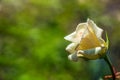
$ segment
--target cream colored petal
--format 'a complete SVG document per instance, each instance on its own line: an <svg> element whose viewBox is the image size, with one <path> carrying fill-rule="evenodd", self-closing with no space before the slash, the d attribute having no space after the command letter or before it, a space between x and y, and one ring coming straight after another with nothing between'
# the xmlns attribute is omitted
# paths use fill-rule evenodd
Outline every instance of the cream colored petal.
<svg viewBox="0 0 120 80"><path fill-rule="evenodd" d="M76 31L65 37L63 38L65 39L72 42L76 43L80 43L82 36L83 38L83 33L85 36L86 32L85 34L85 29L87 28L87 24L85 23L82 23L78 24L78 25L76 29Z"/></svg>
<svg viewBox="0 0 120 80"><path fill-rule="evenodd" d="M83 54L82 52L81 54L78 55L79 56L79 58L89 59L88 60L95 60L95 59L99 59L101 57L97 54L96 55L88 55L88 54ZM80 55L80 56L79 55Z"/></svg>
<svg viewBox="0 0 120 80"><path fill-rule="evenodd" d="M81 40L84 34L85 35L86 34L85 31L87 27L87 24L85 23L82 23L78 24L78 25L76 29L75 33L73 37L71 37L71 41L75 43L80 43ZM71 34L70 33L70 35L71 35ZM70 39L69 38L69 40L70 40Z"/></svg>
<svg viewBox="0 0 120 80"><path fill-rule="evenodd" d="M86 23L82 23L78 24L78 25L76 29L76 38L78 41L79 44L81 40L81 39L89 33L86 33L87 25Z"/></svg>
<svg viewBox="0 0 120 80"><path fill-rule="evenodd" d="M84 32L85 28L86 30L87 24L88 23L81 23L77 25L76 32L78 33L79 32ZM79 33L81 34L83 33Z"/></svg>
<svg viewBox="0 0 120 80"><path fill-rule="evenodd" d="M78 58L76 53L72 53L74 54L70 54L68 57L69 60L74 61L78 61Z"/></svg>
<svg viewBox="0 0 120 80"><path fill-rule="evenodd" d="M100 53L102 51L102 47L97 47L95 48L94 48L86 50L79 50L78 53L86 53L84 54L94 55Z"/></svg>
<svg viewBox="0 0 120 80"><path fill-rule="evenodd" d="M76 32L74 32L69 35L64 37L64 39L72 42L76 40L75 39Z"/></svg>
<svg viewBox="0 0 120 80"><path fill-rule="evenodd" d="M97 38L101 38L101 37L103 30L101 28L97 27L97 26L92 20L88 19L86 23L82 23L78 24L77 29L76 27L76 31L75 31L69 35L63 38L65 39L72 42L76 43L80 43L81 40L84 34L85 37L87 33L86 31L86 28L89 27L89 28L91 31L91 32L95 33L94 36L95 34Z"/></svg>
<svg viewBox="0 0 120 80"><path fill-rule="evenodd" d="M74 53L75 51L75 49L77 45L76 43L73 43L69 44L66 48L66 50L70 53Z"/></svg>
<svg viewBox="0 0 120 80"><path fill-rule="evenodd" d="M76 49L77 50L84 50L93 48L101 46L101 44L99 40L96 36L91 30L88 26L86 30L85 29L85 34L83 34L83 36L79 44Z"/></svg>
<svg viewBox="0 0 120 80"><path fill-rule="evenodd" d="M87 21L88 25L92 28L98 38L100 38L102 35L103 29L100 28L94 23L95 22L89 19Z"/></svg>
<svg viewBox="0 0 120 80"><path fill-rule="evenodd" d="M96 47L96 48L85 50L80 50L77 52L77 56L81 58L92 59L97 59L101 57L100 55L102 51L103 48L101 47Z"/></svg>
<svg viewBox="0 0 120 80"><path fill-rule="evenodd" d="M101 46L102 47L106 47L106 45L105 41L101 38L99 38L99 39Z"/></svg>

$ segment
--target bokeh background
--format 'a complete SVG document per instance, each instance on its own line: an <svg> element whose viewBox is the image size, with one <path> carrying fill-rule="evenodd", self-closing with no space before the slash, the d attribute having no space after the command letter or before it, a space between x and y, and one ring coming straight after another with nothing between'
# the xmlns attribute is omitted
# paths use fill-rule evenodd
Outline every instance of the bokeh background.
<svg viewBox="0 0 120 80"><path fill-rule="evenodd" d="M107 31L110 41L110 50L111 52L110 57L113 63L113 64L118 71L120 71L120 0L0 0L0 80L99 80L105 75L110 73L109 69L106 63L102 60L101 60L86 61L82 59L81 58L79 62L75 62L69 61L67 57L69 53L65 50L65 48L70 42L64 40L63 37L74 31L77 25L81 22L86 22L87 18L89 18L93 20L97 25Z"/></svg>

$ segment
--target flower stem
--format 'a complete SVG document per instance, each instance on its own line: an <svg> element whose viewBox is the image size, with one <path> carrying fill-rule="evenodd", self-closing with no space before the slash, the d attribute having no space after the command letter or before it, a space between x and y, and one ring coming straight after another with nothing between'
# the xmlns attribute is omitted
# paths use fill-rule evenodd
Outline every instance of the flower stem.
<svg viewBox="0 0 120 80"><path fill-rule="evenodd" d="M113 80L115 80L115 73L111 62L108 56L107 57L107 53L104 58L104 59L108 65L111 71Z"/></svg>

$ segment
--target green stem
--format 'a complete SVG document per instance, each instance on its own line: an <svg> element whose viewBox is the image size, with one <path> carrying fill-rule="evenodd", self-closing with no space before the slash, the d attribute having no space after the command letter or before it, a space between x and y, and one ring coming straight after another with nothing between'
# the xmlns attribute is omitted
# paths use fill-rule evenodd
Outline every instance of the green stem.
<svg viewBox="0 0 120 80"><path fill-rule="evenodd" d="M111 71L113 80L115 80L115 75L113 67L111 62L108 56L107 57L107 53L104 58L104 59L108 65Z"/></svg>

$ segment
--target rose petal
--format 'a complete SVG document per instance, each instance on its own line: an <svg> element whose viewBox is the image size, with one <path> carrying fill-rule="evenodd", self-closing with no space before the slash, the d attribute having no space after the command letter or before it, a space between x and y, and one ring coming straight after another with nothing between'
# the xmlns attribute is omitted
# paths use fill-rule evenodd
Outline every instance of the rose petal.
<svg viewBox="0 0 120 80"><path fill-rule="evenodd" d="M87 25L86 23L85 23L81 23L77 25L76 32L76 39L77 39L76 43L80 43L81 39L88 34L86 33Z"/></svg>
<svg viewBox="0 0 120 80"><path fill-rule="evenodd" d="M76 29L76 31L65 37L63 38L65 39L72 42L76 43L80 43L80 41L83 36L83 33L85 35L86 34L85 31L87 27L87 24L85 23L82 23L78 24L78 25Z"/></svg>
<svg viewBox="0 0 120 80"><path fill-rule="evenodd" d="M64 37L64 39L72 42L76 39L75 38L76 32L74 32L69 35Z"/></svg>
<svg viewBox="0 0 120 80"><path fill-rule="evenodd" d="M78 61L78 58L76 53L72 53L74 54L70 54L68 57L69 60L74 61Z"/></svg>
<svg viewBox="0 0 120 80"><path fill-rule="evenodd" d="M85 31L85 35L84 33L81 39L80 43L77 47L76 50L84 50L93 48L101 46L101 44L99 40L96 36L95 33L94 33L87 27Z"/></svg>
<svg viewBox="0 0 120 80"><path fill-rule="evenodd" d="M99 54L102 52L102 48L100 47L96 47L96 48L85 50L80 50L77 52L77 56L81 58L82 57L83 58L89 59L93 59L93 60L101 57L100 56ZM81 56L81 55L82 55L83 56Z"/></svg>
<svg viewBox="0 0 120 80"><path fill-rule="evenodd" d="M87 21L88 25L92 28L98 38L101 38L103 30L103 29L100 28L94 23L95 22L89 19L87 19Z"/></svg>
<svg viewBox="0 0 120 80"><path fill-rule="evenodd" d="M66 48L66 50L70 53L74 53L75 51L75 49L77 45L76 43L73 43L69 44Z"/></svg>

